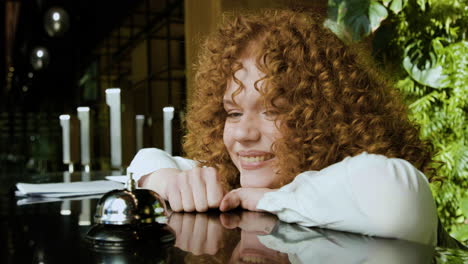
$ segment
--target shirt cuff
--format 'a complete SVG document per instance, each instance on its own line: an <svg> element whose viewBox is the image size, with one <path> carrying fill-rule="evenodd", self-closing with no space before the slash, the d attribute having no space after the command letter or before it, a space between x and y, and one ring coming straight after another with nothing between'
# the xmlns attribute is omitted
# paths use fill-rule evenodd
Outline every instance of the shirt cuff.
<svg viewBox="0 0 468 264"><path fill-rule="evenodd" d="M304 216L305 215L300 213L302 209L300 208L301 204L298 203L296 195L292 193L285 192L280 190L272 192L266 193L260 200L257 205L257 209L269 212L275 214L281 221L289 223L297 223L304 226L316 226L319 224L314 221Z"/></svg>
<svg viewBox="0 0 468 264"><path fill-rule="evenodd" d="M173 157L164 151L159 149L153 148L147 148L139 151L132 161L130 165L127 170L128 172L132 172L134 178L137 182L142 176L147 175L159 169L164 168L173 168L180 169L177 164Z"/></svg>

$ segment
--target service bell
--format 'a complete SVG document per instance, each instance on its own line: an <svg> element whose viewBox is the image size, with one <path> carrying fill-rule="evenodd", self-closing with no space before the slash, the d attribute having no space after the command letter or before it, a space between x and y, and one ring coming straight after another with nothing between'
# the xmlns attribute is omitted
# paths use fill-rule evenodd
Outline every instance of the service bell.
<svg viewBox="0 0 468 264"><path fill-rule="evenodd" d="M107 193L98 201L94 218L95 225L87 232L86 238L91 241L98 244L103 244L110 243L114 245L131 243L149 238L154 239L159 237L159 242L168 242L173 240L174 236L165 225L167 218L167 212L164 200L154 191L146 189L138 189L136 188L132 173L129 173L126 188L121 190L114 190Z"/></svg>
<svg viewBox="0 0 468 264"><path fill-rule="evenodd" d="M132 224L130 225L143 224L149 224L164 221L166 210L165 203L156 192L146 189L135 189L135 182L132 177L132 173L129 173L129 179L127 183L126 189L120 190L114 190L107 193L99 200L94 218L95 223L102 224L121 225Z"/></svg>

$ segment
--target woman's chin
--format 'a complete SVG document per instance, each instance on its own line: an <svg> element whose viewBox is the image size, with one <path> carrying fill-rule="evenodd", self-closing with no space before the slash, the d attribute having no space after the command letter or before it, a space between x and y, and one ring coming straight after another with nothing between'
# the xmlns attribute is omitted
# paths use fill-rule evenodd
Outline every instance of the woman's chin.
<svg viewBox="0 0 468 264"><path fill-rule="evenodd" d="M240 184L242 188L271 188L273 185L275 179L271 176L275 174L272 172L266 173L262 172L248 171L249 172L245 172L241 173L240 178Z"/></svg>

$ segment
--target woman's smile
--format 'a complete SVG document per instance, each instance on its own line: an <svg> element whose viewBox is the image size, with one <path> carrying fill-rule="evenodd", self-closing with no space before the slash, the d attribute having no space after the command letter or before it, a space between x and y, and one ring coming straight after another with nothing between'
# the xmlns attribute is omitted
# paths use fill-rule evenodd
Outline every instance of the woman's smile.
<svg viewBox="0 0 468 264"><path fill-rule="evenodd" d="M268 165L272 162L275 156L272 153L259 151L243 151L238 153L238 158L239 158L242 169L247 170L255 170Z"/></svg>

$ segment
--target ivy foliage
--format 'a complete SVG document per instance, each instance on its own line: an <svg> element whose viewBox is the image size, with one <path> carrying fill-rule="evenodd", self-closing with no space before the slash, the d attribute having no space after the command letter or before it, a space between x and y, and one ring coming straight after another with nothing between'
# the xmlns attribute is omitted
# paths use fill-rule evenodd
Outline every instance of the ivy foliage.
<svg viewBox="0 0 468 264"><path fill-rule="evenodd" d="M325 23L340 38L346 42L373 41L373 55L395 79L397 87L403 95L409 108L410 119L420 126L421 138L432 142L436 152L434 166L437 170L437 175L441 180L431 184L441 221L451 234L461 241L468 242L468 211L464 204L468 204L468 129L467 120L468 98L468 42L466 36L468 25L468 0L329 0L328 18Z"/></svg>

